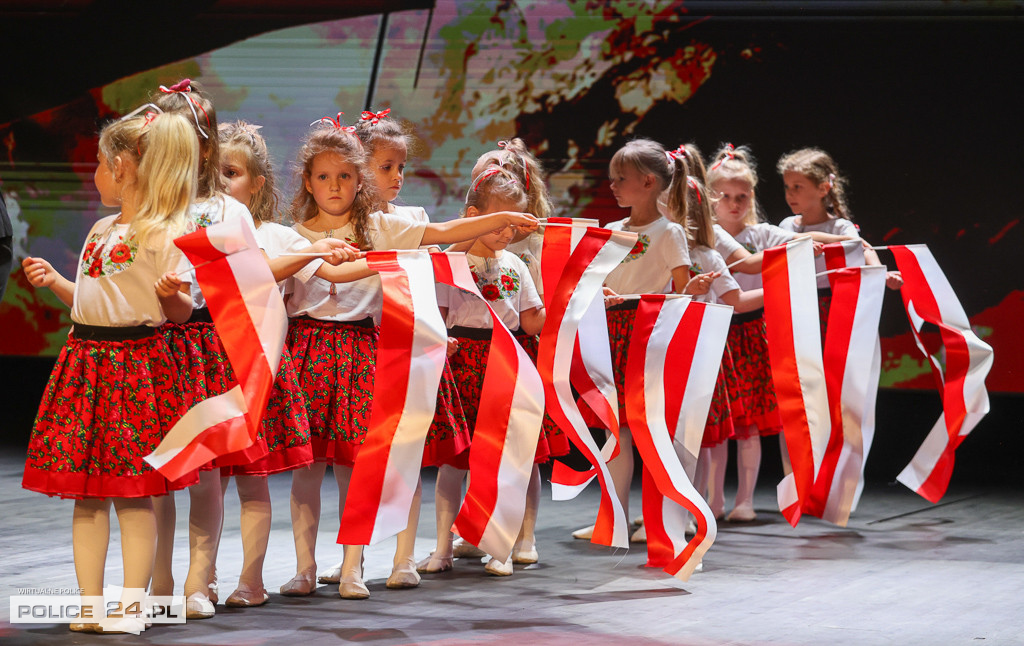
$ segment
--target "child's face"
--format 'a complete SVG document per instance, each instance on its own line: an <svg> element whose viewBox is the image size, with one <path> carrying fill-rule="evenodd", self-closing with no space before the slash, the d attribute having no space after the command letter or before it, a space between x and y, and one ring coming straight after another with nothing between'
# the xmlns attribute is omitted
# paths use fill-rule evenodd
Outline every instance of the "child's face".
<svg viewBox="0 0 1024 646"><path fill-rule="evenodd" d="M830 187L827 182L823 182L819 185L812 179L806 175L792 171L788 171L783 174L786 201L795 216L806 213L816 213L824 209L823 200Z"/></svg>
<svg viewBox="0 0 1024 646"><path fill-rule="evenodd" d="M516 231L511 227L504 227L478 237L477 241L489 249L496 252L504 250L513 240ZM526 207L526 203L499 198L491 198L488 202L485 209L480 211L477 215L485 215L503 211L522 212Z"/></svg>
<svg viewBox="0 0 1024 646"><path fill-rule="evenodd" d="M254 177L249 174L244 154L237 151L227 150L221 154L221 167L220 171L226 185L227 191L231 196L246 206L250 206L252 197L259 191L265 181L262 175Z"/></svg>
<svg viewBox="0 0 1024 646"><path fill-rule="evenodd" d="M316 156L311 164L310 175L305 181L305 188L312 196L321 214L336 216L346 215L350 211L356 195L361 186L357 166L346 161L338 153L326 152Z"/></svg>
<svg viewBox="0 0 1024 646"><path fill-rule="evenodd" d="M407 147L403 142L396 145L391 145L387 147L379 148L373 153L372 162L375 172L375 182L379 192L385 201L389 202L394 200L399 193L404 182L404 175L407 159Z"/></svg>
<svg viewBox="0 0 1024 646"><path fill-rule="evenodd" d="M729 223L733 224L742 222L751 208L754 196L753 189L748 182L738 179L724 179L716 182L712 185L712 190L717 193L718 199L715 203L715 212L719 222L725 224Z"/></svg>
<svg viewBox="0 0 1024 646"><path fill-rule="evenodd" d="M641 205L649 198L651 188L654 184L654 178L629 165L621 165L623 166L610 168L610 187L618 205L625 208Z"/></svg>
<svg viewBox="0 0 1024 646"><path fill-rule="evenodd" d="M97 189L100 195L101 202L104 206L111 207L116 207L120 205L121 201L121 192L120 187L116 181L113 172L108 164L108 160L102 152L97 154L98 165L94 175L94 181Z"/></svg>

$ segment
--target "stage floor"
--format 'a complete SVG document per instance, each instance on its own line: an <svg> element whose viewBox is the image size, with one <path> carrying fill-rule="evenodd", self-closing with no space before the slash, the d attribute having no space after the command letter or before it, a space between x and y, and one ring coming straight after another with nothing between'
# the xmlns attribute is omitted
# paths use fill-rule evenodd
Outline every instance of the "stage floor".
<svg viewBox="0 0 1024 646"><path fill-rule="evenodd" d="M218 606L216 618L173 626L157 626L136 637L71 634L65 625L11 624L8 603L0 604L0 642L6 645L91 643L216 644L452 644L706 645L743 644L816 645L963 644L1024 645L1024 493L977 489L952 489L940 505L931 505L899 484L868 484L860 507L846 529L808 518L793 530L774 509L774 483L763 482L755 499L759 520L744 524L720 523L718 539L704 559L704 569L685 583L646 567L644 545L617 551L570 538L570 531L591 522L597 507L596 484L575 501L553 503L545 486L538 531L540 564L519 568L511 578L487 577L481 563L457 560L453 572L425 576L418 590L385 590L395 539L366 549L366 578L372 597L365 601L340 600L335 586L322 586L310 598L282 598L276 589L295 572L288 506L290 476L284 474L270 477L274 522L264 575L271 601L261 608L238 610ZM21 490L22 455L9 449L0 454L0 597L6 600L23 588L76 588L71 545L72 503ZM238 499L233 487L228 489L224 530L218 565L222 599L233 590L241 564ZM329 472L323 487L323 517L317 554L321 568L340 560L341 548L335 544L337 491ZM425 557L434 545L433 471L427 469L416 557ZM175 568L179 595L188 564L187 494L179 491ZM106 583L121 584L119 535L113 527ZM633 515L639 513L639 484L633 488Z"/></svg>

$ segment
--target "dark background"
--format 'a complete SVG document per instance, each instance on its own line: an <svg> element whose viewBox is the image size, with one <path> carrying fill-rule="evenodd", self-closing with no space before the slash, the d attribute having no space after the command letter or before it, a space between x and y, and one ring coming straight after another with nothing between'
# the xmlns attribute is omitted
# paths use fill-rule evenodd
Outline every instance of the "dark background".
<svg viewBox="0 0 1024 646"><path fill-rule="evenodd" d="M707 153L724 141L750 145L761 158L760 200L773 223L789 215L773 165L779 154L812 144L830 152L850 179L852 210L865 238L877 244L928 243L972 319L984 312L999 323L992 338L1002 393L991 393L992 411L958 450L953 482L1023 487L1024 403L1018 334L1022 287L1016 260L1024 247L1022 133L1024 97L1018 75L1024 64L1021 2L732 2L688 2L678 8L700 24L677 35L682 46L691 36L712 44L720 54L711 77L684 106L656 106L644 115L634 134L651 137L670 147L693 140ZM19 119L74 99L92 88L128 74L205 51L269 29L380 10L381 3L183 2L163 8L174 16L126 28L125 2L0 3L3 26L4 91L0 95L0 123ZM936 390L883 389L879 394L877 436L867 466L868 480L890 483L909 460L942 410ZM0 392L4 393L3 443L24 446L53 358L0 356ZM562 128L582 141L599 120L600 95L614 90L614 85L589 92L576 104L559 106L539 124L536 116L523 118L521 132ZM905 335L909 329L898 297L889 293L883 315L882 336ZM775 441L765 441L764 481L773 477ZM586 171L603 177L608 159L598 154L586 164ZM176 36L166 36L166 24L173 24ZM557 149L543 157L558 160ZM69 37L32 37L44 33Z"/></svg>

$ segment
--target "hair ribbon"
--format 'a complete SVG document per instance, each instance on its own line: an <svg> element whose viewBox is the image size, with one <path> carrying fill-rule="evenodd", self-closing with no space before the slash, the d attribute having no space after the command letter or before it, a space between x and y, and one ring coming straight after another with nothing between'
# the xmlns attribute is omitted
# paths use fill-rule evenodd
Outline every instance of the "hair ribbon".
<svg viewBox="0 0 1024 646"><path fill-rule="evenodd" d="M711 170L716 170L727 160L734 160L735 158L734 152L735 148L731 143L727 143L725 146L722 158L712 165Z"/></svg>
<svg viewBox="0 0 1024 646"><path fill-rule="evenodd" d="M391 110L388 108L378 112L362 111L361 120L366 121L370 121L371 125L377 125L381 119L387 117Z"/></svg>
<svg viewBox="0 0 1024 646"><path fill-rule="evenodd" d="M355 126L344 126L341 118L344 113L339 111L336 118L327 117L323 117L311 123L310 122L310 127L321 123L327 123L339 130L351 133L355 132Z"/></svg>
<svg viewBox="0 0 1024 646"><path fill-rule="evenodd" d="M207 125L207 129L211 129L210 119L208 114L201 104L189 95L192 91L190 79L186 78L173 85L169 88L163 85L159 86L160 91L169 94L178 94L185 99L193 114L196 123L197 129L204 138L209 139L209 135L203 130L198 119L197 107L203 112Z"/></svg>
<svg viewBox="0 0 1024 646"><path fill-rule="evenodd" d="M687 176L687 182L688 188L692 189L695 193L698 204L702 204L702 199L701 194L699 188L699 184L695 177Z"/></svg>

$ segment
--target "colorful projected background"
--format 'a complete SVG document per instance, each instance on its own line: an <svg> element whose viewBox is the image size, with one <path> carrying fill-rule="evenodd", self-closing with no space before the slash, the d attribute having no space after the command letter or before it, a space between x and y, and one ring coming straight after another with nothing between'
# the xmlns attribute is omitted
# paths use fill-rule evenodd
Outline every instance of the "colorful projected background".
<svg viewBox="0 0 1024 646"><path fill-rule="evenodd" d="M95 88L71 102L0 126L4 150L0 181L15 227L16 262L28 254L44 256L70 276L86 230L104 213L92 186L98 125L138 106L155 87L186 77L201 80L214 96L221 121L243 118L262 125L287 195L292 190L289 163L311 121L343 111L351 122L367 106L392 109L392 114L410 123L418 139L400 201L425 206L435 221L457 217L476 155L514 134L524 138L549 169L551 190L560 214L612 220L623 217L605 184L607 161L618 146L633 136L650 136L670 148L690 140L709 153L724 141L751 145L762 166L758 196L772 222L789 215L774 166L781 153L812 144L830 151L851 180L853 212L865 238L877 244L928 243L949 277L980 336L996 348L996 362L988 383L992 391L1024 392L1024 375L1014 367L1024 348L1013 329L1024 312L1024 294L1010 258L1022 242L1019 151L1021 100L1008 79L1020 61L1019 30L1012 21L883 16L727 14L723 3L717 15L695 15L684 2L437 2L434 8L344 19L269 32ZM19 269L13 275L0 310L0 354L55 356L67 335L68 313L47 290L33 291ZM898 297L889 294L883 317L884 386L934 388L928 367L914 345Z"/></svg>

